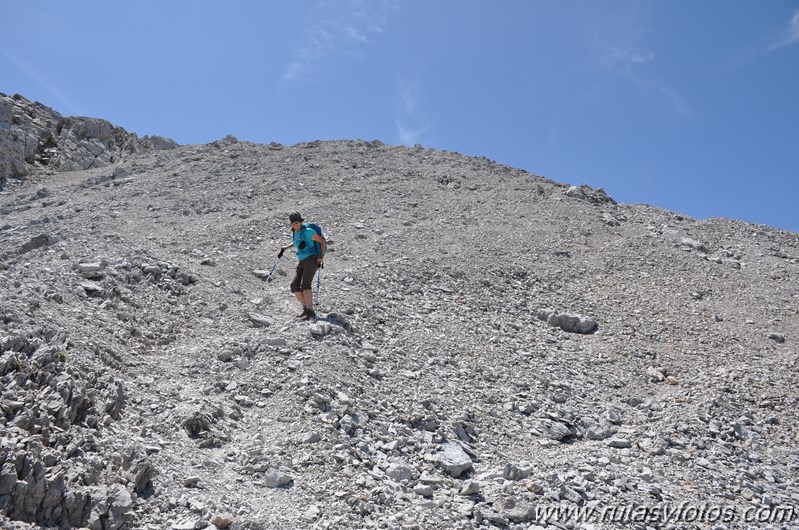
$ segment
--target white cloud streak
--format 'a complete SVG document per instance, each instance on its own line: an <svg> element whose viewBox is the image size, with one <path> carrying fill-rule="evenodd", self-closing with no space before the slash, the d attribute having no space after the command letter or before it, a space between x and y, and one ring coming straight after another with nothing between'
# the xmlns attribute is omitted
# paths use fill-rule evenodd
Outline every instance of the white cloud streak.
<svg viewBox="0 0 799 530"><path fill-rule="evenodd" d="M633 16L631 20L627 21L621 36L597 36L594 41L593 46L598 62L603 69L620 74L640 89L660 94L668 99L677 113L685 117L691 117L693 114L679 93L665 83L658 79L644 76L638 73L641 67L646 64L656 62L656 53L641 43L645 32L640 28L642 24L637 20L637 16Z"/></svg>
<svg viewBox="0 0 799 530"><path fill-rule="evenodd" d="M295 50L295 59L288 64L280 82L286 83L315 77L317 66L325 61L342 56L358 56L360 48L369 44L372 37L377 34L382 33L394 4L392 0L351 0L336 2L320 0L313 7L305 28L302 42Z"/></svg>
<svg viewBox="0 0 799 530"><path fill-rule="evenodd" d="M693 117L694 115L680 94L666 86L659 83L658 82L656 87L659 92L671 100L673 108L681 115L687 118Z"/></svg>
<svg viewBox="0 0 799 530"><path fill-rule="evenodd" d="M401 144L409 146L421 143L423 135L430 130L432 126L426 116L420 109L420 92L418 82L408 83L400 80L399 85L399 92L401 103L396 119L397 134Z"/></svg>
<svg viewBox="0 0 799 530"><path fill-rule="evenodd" d="M600 43L598 46L600 62L609 68L620 71L626 74L632 71L635 66L653 61L655 58L655 52L643 50L638 47L633 45L629 45L625 47L612 45L608 43Z"/></svg>
<svg viewBox="0 0 799 530"><path fill-rule="evenodd" d="M770 52L793 45L799 42L799 10L796 10L793 14L787 29L782 32L782 34L775 44L771 46L767 51Z"/></svg>
<svg viewBox="0 0 799 530"><path fill-rule="evenodd" d="M42 89L53 97L53 99L59 106L58 112L68 115L82 115L77 105L74 105L58 86L49 79L46 75L42 73L33 65L21 59L6 50L2 50L3 56ZM48 106L55 106L48 103Z"/></svg>

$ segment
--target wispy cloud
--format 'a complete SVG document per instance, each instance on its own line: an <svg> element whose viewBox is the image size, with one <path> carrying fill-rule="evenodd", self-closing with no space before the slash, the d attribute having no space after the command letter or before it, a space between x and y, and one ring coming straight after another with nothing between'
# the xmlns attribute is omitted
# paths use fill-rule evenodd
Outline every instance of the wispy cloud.
<svg viewBox="0 0 799 530"><path fill-rule="evenodd" d="M687 118L693 117L693 113L679 93L660 83L656 82L655 84L658 92L670 99L673 107L678 113Z"/></svg>
<svg viewBox="0 0 799 530"><path fill-rule="evenodd" d="M368 45L372 37L383 32L389 16L394 7L394 0L350 0L333 2L324 0L319 0L313 7L307 21L302 41L295 50L295 59L287 65L281 81L286 83L313 76L318 65L331 58L346 56L357 56L363 46Z"/></svg>
<svg viewBox="0 0 799 530"><path fill-rule="evenodd" d="M433 127L425 114L420 108L420 89L417 81L410 82L401 80L399 82L399 94L401 104L397 114L396 121L397 133L401 144L406 145L414 145L420 143L423 135Z"/></svg>
<svg viewBox="0 0 799 530"><path fill-rule="evenodd" d="M675 111L684 117L691 117L692 113L680 93L656 76L644 74L640 71L648 65L653 70L656 62L656 52L645 44L647 31L643 13L635 9L631 9L616 21L617 26L610 28L597 28L592 44L592 48L598 63L604 69L622 76L643 91L659 94L670 101Z"/></svg>
<svg viewBox="0 0 799 530"><path fill-rule="evenodd" d="M644 49L637 45L617 45L601 41L596 43L596 48L598 51L598 57L601 63L607 67L621 72L627 75L632 75L633 67L653 61L655 57L654 51Z"/></svg>
<svg viewBox="0 0 799 530"><path fill-rule="evenodd" d="M57 107L58 112L68 115L80 115L82 114L77 105L73 104L60 87L33 65L21 59L7 50L2 50L3 56L29 78L38 86L52 97L54 101L42 102L52 107Z"/></svg>
<svg viewBox="0 0 799 530"><path fill-rule="evenodd" d="M770 52L798 43L799 43L799 10L796 10L793 14L787 29L783 30L776 43L771 46L767 51Z"/></svg>

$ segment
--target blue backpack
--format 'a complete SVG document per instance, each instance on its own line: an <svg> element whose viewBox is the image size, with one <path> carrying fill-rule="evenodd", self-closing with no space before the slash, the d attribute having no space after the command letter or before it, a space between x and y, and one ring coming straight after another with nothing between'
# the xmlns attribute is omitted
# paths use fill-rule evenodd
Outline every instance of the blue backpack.
<svg viewBox="0 0 799 530"><path fill-rule="evenodd" d="M314 223L307 223L303 227L312 229L317 234L324 239L324 235L320 226ZM314 241L314 248L316 256L321 256L321 248L318 242Z"/></svg>

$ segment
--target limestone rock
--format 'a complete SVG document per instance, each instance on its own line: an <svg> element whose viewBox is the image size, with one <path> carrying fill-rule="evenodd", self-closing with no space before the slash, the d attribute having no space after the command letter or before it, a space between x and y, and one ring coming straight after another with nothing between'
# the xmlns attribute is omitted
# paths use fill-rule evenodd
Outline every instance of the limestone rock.
<svg viewBox="0 0 799 530"><path fill-rule="evenodd" d="M223 530L229 527L233 524L235 520L233 516L228 514L218 514L213 516L210 520L210 524L214 525L218 530Z"/></svg>
<svg viewBox="0 0 799 530"><path fill-rule="evenodd" d="M291 476L276 469L269 468L264 475L264 482L267 487L272 488L277 488L285 486L289 484L294 480Z"/></svg>
<svg viewBox="0 0 799 530"><path fill-rule="evenodd" d="M573 434L569 428L561 422L548 419L542 419L539 424L541 432L548 438L559 441L571 436Z"/></svg>
<svg viewBox="0 0 799 530"><path fill-rule="evenodd" d="M558 327L564 331L569 333L586 334L592 334L596 332L599 326L595 319L580 315L568 313L562 314L548 310L543 310L538 313L539 318L554 327Z"/></svg>
<svg viewBox="0 0 799 530"><path fill-rule="evenodd" d="M273 323L272 319L267 316L260 313L250 312L246 315L255 327L270 327Z"/></svg>
<svg viewBox="0 0 799 530"><path fill-rule="evenodd" d="M441 465L445 472L454 478L458 478L473 467L473 462L470 456L464 450L461 444L456 442L445 442L441 448Z"/></svg>

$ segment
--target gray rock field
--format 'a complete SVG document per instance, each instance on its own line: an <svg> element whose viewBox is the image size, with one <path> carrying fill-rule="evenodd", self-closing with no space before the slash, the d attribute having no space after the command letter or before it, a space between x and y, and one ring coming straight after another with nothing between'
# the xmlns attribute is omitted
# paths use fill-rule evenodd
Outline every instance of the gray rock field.
<svg viewBox="0 0 799 530"><path fill-rule="evenodd" d="M164 137L140 138L100 119L62 117L41 104L0 94L0 399L0 528L181 529L762 528L799 526L799 357L799 234L727 219L698 220L646 205L619 204L600 189L562 184L490 160L424 148L388 146L378 141L318 141L290 146L241 142L231 136L206 145L178 145ZM297 260L291 251L278 261L278 248L290 241L288 214L295 209L324 228L330 247L318 287L319 320L305 323L294 318L301 308L287 288ZM592 514L604 514L581 522L568 516Z"/></svg>

